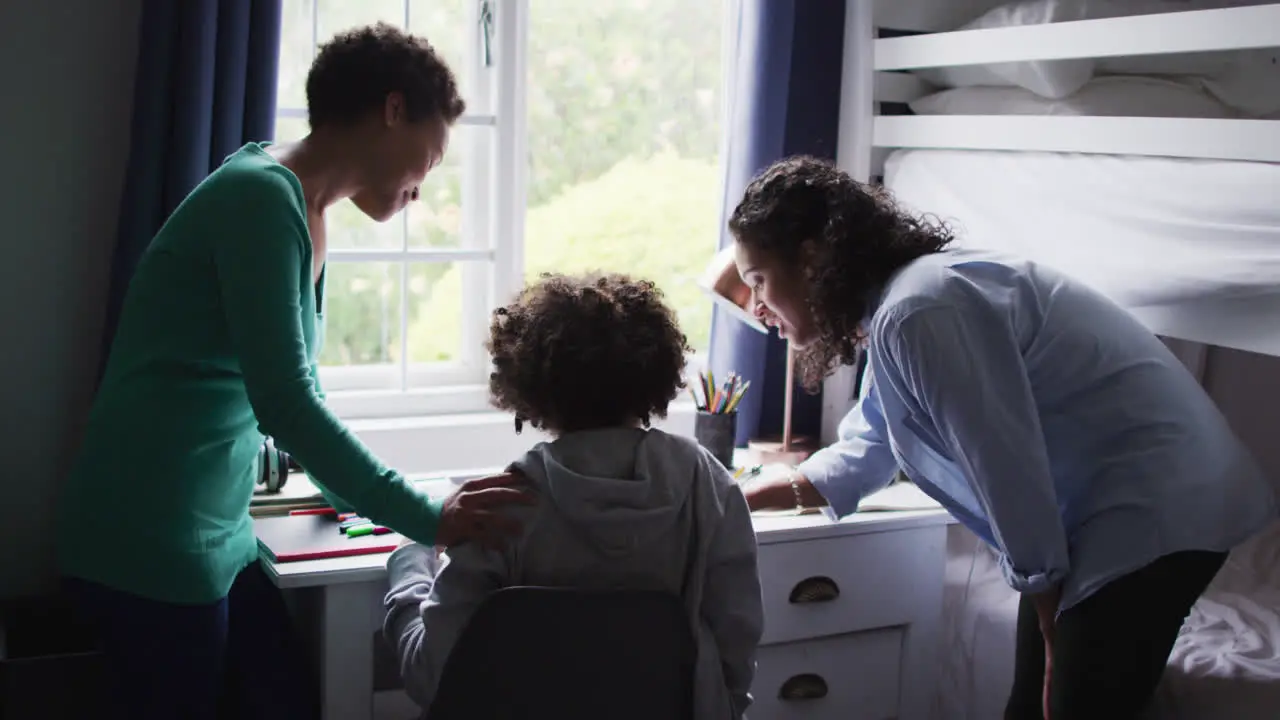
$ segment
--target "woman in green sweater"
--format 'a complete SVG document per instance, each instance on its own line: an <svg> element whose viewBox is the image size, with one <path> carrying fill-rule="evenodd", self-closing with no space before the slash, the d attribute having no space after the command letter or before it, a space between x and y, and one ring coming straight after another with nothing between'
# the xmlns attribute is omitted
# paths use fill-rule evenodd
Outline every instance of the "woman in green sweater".
<svg viewBox="0 0 1280 720"><path fill-rule="evenodd" d="M62 502L59 564L71 590L102 630L118 714L133 719L213 718L221 696L235 704L225 710L240 718L314 717L316 709L288 639L282 601L259 568L249 509L257 457L265 435L292 454L330 498L427 545L447 545L463 541L495 542L508 531L493 506L527 500L504 476L470 484L442 503L434 502L376 459L323 404L314 369L321 344L327 208L347 198L375 221L385 221L417 198L419 185L445 153L451 126L465 109L452 73L428 42L382 24L343 33L321 48L308 75L306 89L312 133L296 145L248 145L231 156L182 202L155 237L131 280L114 344Z"/></svg>

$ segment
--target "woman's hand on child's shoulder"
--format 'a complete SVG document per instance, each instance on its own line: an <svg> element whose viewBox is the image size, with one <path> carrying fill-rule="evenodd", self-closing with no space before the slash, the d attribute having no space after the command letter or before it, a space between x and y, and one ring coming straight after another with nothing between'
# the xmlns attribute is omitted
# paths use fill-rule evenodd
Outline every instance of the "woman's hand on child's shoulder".
<svg viewBox="0 0 1280 720"><path fill-rule="evenodd" d="M519 522L510 516L499 511L503 508L514 505L530 505L537 501L534 494L528 487L522 487L525 478L514 471L496 475L469 480L444 501L436 539L437 546L446 547L469 541L478 542L484 547L496 549L501 548L509 537L518 535L522 529Z"/></svg>

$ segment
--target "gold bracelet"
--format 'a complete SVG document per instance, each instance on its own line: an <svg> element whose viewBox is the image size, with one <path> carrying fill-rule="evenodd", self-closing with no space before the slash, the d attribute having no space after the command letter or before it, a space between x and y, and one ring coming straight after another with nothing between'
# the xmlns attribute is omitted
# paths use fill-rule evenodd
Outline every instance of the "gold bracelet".
<svg viewBox="0 0 1280 720"><path fill-rule="evenodd" d="M804 508L801 492L798 482L798 478L801 477L797 469L793 469L789 476L789 481L795 500L795 509L801 512Z"/></svg>

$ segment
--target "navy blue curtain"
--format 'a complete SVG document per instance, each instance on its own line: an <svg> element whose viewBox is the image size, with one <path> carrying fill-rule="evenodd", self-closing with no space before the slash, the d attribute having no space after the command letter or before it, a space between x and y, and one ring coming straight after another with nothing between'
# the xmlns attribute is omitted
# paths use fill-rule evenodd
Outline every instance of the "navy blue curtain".
<svg viewBox="0 0 1280 720"><path fill-rule="evenodd" d="M130 155L113 259L102 356L105 367L126 289L141 256L167 217L189 192L227 157L248 141L266 141L273 137L281 21L281 0L143 0L131 133Z"/></svg>
<svg viewBox="0 0 1280 720"><path fill-rule="evenodd" d="M736 9L736 27L729 27L729 43L738 40L730 69L730 106L722 220L723 227L750 179L777 159L800 154L836 159L846 0L741 0ZM766 337L718 311L713 315L710 364L717 376L733 370L753 384L739 405L738 444L757 437L782 433L786 344L774 335ZM796 390L792 432L817 438L820 430L821 397ZM722 229L721 248L733 239Z"/></svg>

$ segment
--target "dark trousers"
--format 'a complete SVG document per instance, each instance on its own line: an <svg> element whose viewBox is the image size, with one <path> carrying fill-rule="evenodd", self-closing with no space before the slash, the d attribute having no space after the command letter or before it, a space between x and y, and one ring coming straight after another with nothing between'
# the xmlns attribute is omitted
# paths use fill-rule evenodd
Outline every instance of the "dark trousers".
<svg viewBox="0 0 1280 720"><path fill-rule="evenodd" d="M1166 555L1148 565L1111 582L1075 606L1059 614L1056 624L1050 671L1050 720L1128 720L1139 718L1150 702L1182 625L1191 608L1226 560L1226 553L1189 551ZM1005 720L1042 720L1045 670L1045 645L1033 604L1025 595L1019 605L1016 638L1015 680L1005 714Z"/></svg>
<svg viewBox="0 0 1280 720"><path fill-rule="evenodd" d="M238 575L227 597L207 605L180 605L155 601L79 579L67 579L68 589L88 620L99 629L107 666L111 706L104 716L124 720L210 720L221 717L249 720L311 720L318 717L318 696L302 663L303 657L291 629L282 596L255 561Z"/></svg>

